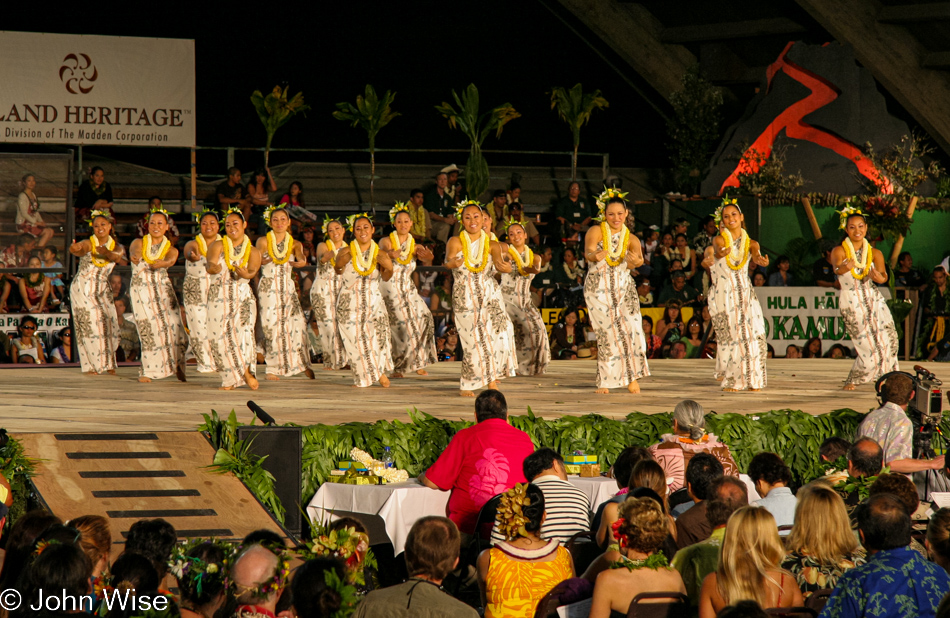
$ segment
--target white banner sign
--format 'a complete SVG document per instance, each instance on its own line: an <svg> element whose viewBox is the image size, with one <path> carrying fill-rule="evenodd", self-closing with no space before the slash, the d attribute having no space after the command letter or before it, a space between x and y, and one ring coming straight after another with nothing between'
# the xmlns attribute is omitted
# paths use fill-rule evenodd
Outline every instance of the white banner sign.
<svg viewBox="0 0 950 618"><path fill-rule="evenodd" d="M195 146L195 57L193 40L77 35L0 31L0 142L185 147Z"/></svg>
<svg viewBox="0 0 950 618"><path fill-rule="evenodd" d="M59 344L58 334L61 329L70 325L70 313L52 313L50 314L29 314L37 320L38 326L35 334L43 341L44 349L48 356L53 346ZM21 319L27 314L0 314L0 329L11 338L19 337L18 327Z"/></svg>

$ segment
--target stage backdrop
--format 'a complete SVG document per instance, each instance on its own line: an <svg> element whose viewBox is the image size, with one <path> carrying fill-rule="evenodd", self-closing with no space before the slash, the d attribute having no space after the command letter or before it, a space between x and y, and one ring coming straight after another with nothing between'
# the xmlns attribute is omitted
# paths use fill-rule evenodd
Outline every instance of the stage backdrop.
<svg viewBox="0 0 950 618"><path fill-rule="evenodd" d="M194 40L77 35L0 31L0 142L187 147L195 146L195 61Z"/></svg>

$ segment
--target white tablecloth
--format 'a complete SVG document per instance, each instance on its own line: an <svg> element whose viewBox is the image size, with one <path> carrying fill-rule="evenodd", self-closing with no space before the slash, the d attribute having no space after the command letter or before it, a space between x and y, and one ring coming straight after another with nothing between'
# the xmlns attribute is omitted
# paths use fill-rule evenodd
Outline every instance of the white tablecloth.
<svg viewBox="0 0 950 618"><path fill-rule="evenodd" d="M431 515L445 515L450 492L430 489L413 479L405 483L382 485L353 485L337 483L323 483L307 507L308 517L315 522L349 516L358 519L368 527L372 544L391 542L397 555L403 552L410 528L420 518ZM593 510L617 491L616 481L605 477L583 478L569 475L568 480L589 496Z"/></svg>

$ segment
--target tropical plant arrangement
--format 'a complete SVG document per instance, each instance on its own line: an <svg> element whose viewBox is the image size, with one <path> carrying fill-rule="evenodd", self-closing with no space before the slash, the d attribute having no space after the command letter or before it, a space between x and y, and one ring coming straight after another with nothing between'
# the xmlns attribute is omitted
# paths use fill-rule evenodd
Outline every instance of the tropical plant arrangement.
<svg viewBox="0 0 950 618"><path fill-rule="evenodd" d="M503 103L484 113L480 113L479 91L474 84L470 84L460 95L453 89L452 94L455 106L445 101L435 109L447 119L450 128L459 128L471 141L470 153L466 167L466 182L469 198L476 200L488 188L490 180L488 164L482 153L482 146L489 135L494 131L496 138L500 138L504 126L509 122L521 116L509 103Z"/></svg>
<svg viewBox="0 0 950 618"><path fill-rule="evenodd" d="M723 104L722 90L703 78L697 65L693 65L682 76L682 88L670 95L670 102L673 107L673 116L667 120L667 130L670 140L669 149L671 153L675 190L688 194L694 194L708 171L711 154L721 136L719 128L722 119L721 108Z"/></svg>
<svg viewBox="0 0 950 618"><path fill-rule="evenodd" d="M378 457L388 445L397 466L416 476L431 466L457 432L469 426L470 422L439 419L416 409L408 410L409 422L394 421L356 422L333 425L312 425L303 428L302 500L308 503L340 459L346 459L354 447ZM818 455L821 442L831 436L851 438L864 414L850 409L837 410L821 415L812 415L799 411L783 409L756 415L733 414L707 414L707 429L729 446L741 470L745 470L754 454L767 451L780 455L793 472L797 481L803 483L824 475L827 467ZM529 434L536 446L547 446L566 456L576 450L595 455L606 469L626 446L647 446L659 442L660 436L672 431L672 418L670 413L650 415L634 412L624 418L614 419L594 414L546 419L536 416L529 407L526 414L508 417L511 424ZM219 470L234 469L249 488L269 509L274 502L272 479L249 473L260 461L248 461L246 450L232 453L230 458L244 463ZM238 448L232 437L238 425L233 412L226 421L213 412L201 427L221 449ZM945 416L940 429L950 436L950 416ZM231 461L217 454L214 460Z"/></svg>
<svg viewBox="0 0 950 618"><path fill-rule="evenodd" d="M375 197L374 193L375 173L375 142L378 132L400 114L391 109L396 93L387 90L380 99L372 85L366 84L364 95L356 95L356 106L348 102L341 102L336 104L337 110L332 113L334 118L350 123L351 127L362 127L366 132L368 137L371 168L370 173L370 196L371 208L375 214Z"/></svg>
<svg viewBox="0 0 950 618"><path fill-rule="evenodd" d="M599 109L606 109L609 105L608 101L602 96L600 89L584 94L581 82L571 88L555 87L550 91L551 103L551 108L557 111L559 116L571 129L573 137L572 174L572 182L577 179L577 161L580 138L580 130L588 122L593 111Z"/></svg>
<svg viewBox="0 0 950 618"><path fill-rule="evenodd" d="M304 113L311 108L304 103L303 93L299 92L292 97L288 97L288 87L275 86L273 90L265 96L258 89L253 92L250 99L266 131L265 154L265 168L269 163L269 154L273 138L278 129L299 113Z"/></svg>
<svg viewBox="0 0 950 618"><path fill-rule="evenodd" d="M806 181L799 171L788 175L785 170L789 144L777 144L772 147L771 152L760 152L746 143L740 146L738 179L740 192L749 195L774 196L795 194L805 185Z"/></svg>
<svg viewBox="0 0 950 618"><path fill-rule="evenodd" d="M0 449L0 471L9 483L13 497L13 502L7 515L5 531L9 530L13 523L29 509L28 498L31 493L30 480L36 473L36 466L40 460L28 457L21 442L14 438L8 436L6 444Z"/></svg>

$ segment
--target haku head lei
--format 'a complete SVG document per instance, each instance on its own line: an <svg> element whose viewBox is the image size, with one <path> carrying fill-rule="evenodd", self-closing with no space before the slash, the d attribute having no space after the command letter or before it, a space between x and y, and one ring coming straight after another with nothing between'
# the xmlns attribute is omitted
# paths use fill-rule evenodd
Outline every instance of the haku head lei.
<svg viewBox="0 0 950 618"><path fill-rule="evenodd" d="M512 225L516 225L520 226L524 229L525 225L523 221L512 218L514 217L510 217L503 222L504 230L507 235L509 229Z"/></svg>
<svg viewBox="0 0 950 618"><path fill-rule="evenodd" d="M172 553L168 563L169 571L178 579L180 584L188 581L194 584L196 592L200 597L204 585L220 582L227 588L229 581L229 571L234 555L234 548L231 544L215 539L205 539L195 538L176 546ZM211 544L223 550L224 558L219 562L207 562L199 558L188 555L197 547L206 543Z"/></svg>
<svg viewBox="0 0 950 618"><path fill-rule="evenodd" d="M845 230L847 226L847 221L850 216L860 216L866 220L866 214L858 207L852 205L849 201L840 212L839 210L840 222L839 229Z"/></svg>
<svg viewBox="0 0 950 618"><path fill-rule="evenodd" d="M517 484L502 494L498 508L496 517L500 532L504 535L506 540L512 540L520 536L527 536L525 525L529 520L523 515L524 507L531 506L531 499L526 495L527 483Z"/></svg>
<svg viewBox="0 0 950 618"><path fill-rule="evenodd" d="M231 214L235 214L241 217L242 220L246 220L244 216L243 212L240 207L235 205L235 206L228 207L224 213L225 218Z"/></svg>
<svg viewBox="0 0 950 618"><path fill-rule="evenodd" d="M87 223L91 226L94 221L97 217L102 217L106 219L111 223L113 223L112 216L108 210L92 210L90 214L89 219L87 219Z"/></svg>
<svg viewBox="0 0 950 618"><path fill-rule="evenodd" d="M273 577L255 586L244 586L233 581L229 582L238 596L248 593L257 598L265 598L274 592L283 589L287 584L290 572L290 564L293 554L283 546L270 543L260 543L259 545L274 554L278 560L278 567ZM235 560L247 549L253 545L246 547L242 545L235 554Z"/></svg>
<svg viewBox="0 0 950 618"><path fill-rule="evenodd" d="M149 218L155 214L160 214L164 215L167 221L171 219L171 213L166 209L160 205L158 206L154 206L149 209Z"/></svg>
<svg viewBox="0 0 950 618"><path fill-rule="evenodd" d="M216 209L205 207L200 211L193 214L196 222L199 223L203 220L204 217L208 215L212 215L220 222L221 217L220 212Z"/></svg>
<svg viewBox="0 0 950 618"><path fill-rule="evenodd" d="M394 206L390 209L389 214L390 222L394 224L397 216L400 212L405 212L411 216L408 203L404 202L399 202L397 201Z"/></svg>
<svg viewBox="0 0 950 618"><path fill-rule="evenodd" d="M596 198L595 202L598 208L598 219L602 219L605 213L608 202L615 197L624 201L628 193L621 192L618 188L612 187L605 187L604 191Z"/></svg>
<svg viewBox="0 0 950 618"><path fill-rule="evenodd" d="M321 229L324 236L327 234L329 224L333 222L339 222L339 220L335 218L330 218L329 214L325 214L325 218L322 224Z"/></svg>
<svg viewBox="0 0 950 618"><path fill-rule="evenodd" d="M346 229L352 233L354 230L355 224L358 219L363 218L370 220L369 216L365 213L358 213L349 215L345 219L346 225Z"/></svg>
<svg viewBox="0 0 950 618"><path fill-rule="evenodd" d="M464 210L468 207L473 206L478 208L480 213L483 208L484 208L482 204L476 200L469 199L460 203L456 206L456 210L457 218L461 220Z"/></svg>
<svg viewBox="0 0 950 618"><path fill-rule="evenodd" d="M266 224L270 227L271 216L278 210L284 210L283 205L275 205L271 204L264 211L262 216Z"/></svg>
<svg viewBox="0 0 950 618"><path fill-rule="evenodd" d="M713 217L717 227L721 226L723 213L726 206L734 206L741 213L741 209L739 206L736 198L729 198L728 196L723 198L721 205L715 210Z"/></svg>

